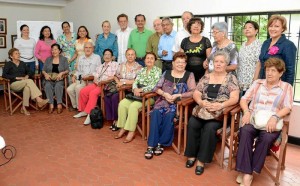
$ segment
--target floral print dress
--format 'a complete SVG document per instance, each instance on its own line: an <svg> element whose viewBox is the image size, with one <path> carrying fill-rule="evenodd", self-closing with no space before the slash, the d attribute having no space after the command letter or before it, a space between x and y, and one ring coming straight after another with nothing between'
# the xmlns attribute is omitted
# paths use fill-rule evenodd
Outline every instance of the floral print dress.
<svg viewBox="0 0 300 186"><path fill-rule="evenodd" d="M73 57L75 53L75 49L76 35L75 33L72 33L72 38L69 42L67 39L65 35L65 34L60 35L57 39L57 43L61 46L62 50L62 54L68 59L68 61ZM70 61L70 71L74 71L75 61L72 61L71 63Z"/></svg>

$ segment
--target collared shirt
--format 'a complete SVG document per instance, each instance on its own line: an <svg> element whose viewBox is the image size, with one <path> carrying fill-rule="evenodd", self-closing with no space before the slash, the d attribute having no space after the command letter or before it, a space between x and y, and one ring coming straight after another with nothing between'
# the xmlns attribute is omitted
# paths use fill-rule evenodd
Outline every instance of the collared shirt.
<svg viewBox="0 0 300 186"><path fill-rule="evenodd" d="M159 80L161 76L161 69L155 66L154 65L148 74L147 73L147 67L142 68L141 72L138 74L136 79L132 86L132 89L138 88L138 84L144 85L143 90L143 92L148 92L152 90L155 86Z"/></svg>
<svg viewBox="0 0 300 186"><path fill-rule="evenodd" d="M101 59L99 55L93 53L92 55L88 57L85 55L83 55L78 58L78 62L77 71L75 73L76 77L79 77L79 75L85 76L92 75L101 64Z"/></svg>
<svg viewBox="0 0 300 186"><path fill-rule="evenodd" d="M267 83L265 79L259 79L253 82L253 83L247 91L245 95L241 98L251 102L249 108L252 114L252 115L258 111L259 110L270 110L274 112L278 112L280 110L284 108L287 108L292 109L293 99L293 89L291 85L287 83L280 80L278 84L274 86L270 89L267 88ZM284 97L283 98L284 91L286 88L286 92ZM281 99L285 99L282 102ZM278 104L282 103L282 105Z"/></svg>
<svg viewBox="0 0 300 186"><path fill-rule="evenodd" d="M282 34L278 41L271 47L276 46L280 49L277 53L273 55L269 54L269 49L272 39L265 40L261 48L261 52L259 58L262 67L264 67L264 64L267 59L271 57L276 57L281 59L285 62L286 70L283 75L282 74L281 80L289 83L293 85L295 73L296 53L297 49L294 43L287 39L286 39L286 35ZM265 69L261 67L260 74L260 78L265 78Z"/></svg>
<svg viewBox="0 0 300 186"><path fill-rule="evenodd" d="M70 37L72 37L70 41L68 41L66 35L64 34L60 35L57 39L57 43L61 46L62 51L62 55L66 57L69 61L72 58L75 53L75 43L77 38L75 33L70 34L73 35Z"/></svg>
<svg viewBox="0 0 300 186"><path fill-rule="evenodd" d="M175 39L175 42L172 49L173 52L176 52L180 51L181 43L183 39L190 36L190 33L186 30L183 28L182 29L178 31Z"/></svg>
<svg viewBox="0 0 300 186"><path fill-rule="evenodd" d="M165 34L163 34L160 38L158 46L158 52L159 58L160 56L162 60L172 60L173 56L172 48L175 42L176 33L177 32L173 30L169 35ZM162 53L163 50L167 51L169 53L165 56L163 56Z"/></svg>
<svg viewBox="0 0 300 186"><path fill-rule="evenodd" d="M128 42L128 48L131 48L135 50L136 52L136 56L140 58L145 56L146 52L146 47L148 39L152 34L152 31L148 30L149 29L144 28L143 32L139 32L138 29L135 29L131 31Z"/></svg>
<svg viewBox="0 0 300 186"><path fill-rule="evenodd" d="M147 42L146 52L153 52L157 55L155 56L158 57L158 46L159 40L161 36L161 34L160 34L156 32L157 33L153 33L149 38Z"/></svg>
<svg viewBox="0 0 300 186"><path fill-rule="evenodd" d="M137 74L139 73L142 68L142 67L139 63L135 62L132 63L134 64L129 66L131 67L127 67L127 63L129 62L125 62L120 64L118 69L117 72L116 76L120 79L132 80L136 78Z"/></svg>
<svg viewBox="0 0 300 186"><path fill-rule="evenodd" d="M11 61L7 62L5 62L5 65L4 65L2 77L9 79L12 82L19 81L15 79L17 78L15 77L25 77L26 75L31 76L33 75L29 68L24 62L20 61L19 65L18 66L14 63Z"/></svg>
<svg viewBox="0 0 300 186"><path fill-rule="evenodd" d="M129 36L132 30L132 28L128 27L123 31L120 29L117 30L115 34L116 34L117 38L118 48L118 62L121 63L126 62L126 51L128 46L128 42Z"/></svg>
<svg viewBox="0 0 300 186"><path fill-rule="evenodd" d="M99 35L95 45L95 49L94 53L100 55L102 59L103 55L103 51L106 49L111 49L113 52L113 56L118 57L118 49L117 36L115 34L109 33L109 34L107 38L105 38L103 33Z"/></svg>
<svg viewBox="0 0 300 186"><path fill-rule="evenodd" d="M101 81L107 80L110 77L115 76L119 65L120 64L114 61L111 62L105 63L107 62L105 62L99 66L97 67L99 68L97 68L95 73L93 73L94 77L94 80L99 83Z"/></svg>

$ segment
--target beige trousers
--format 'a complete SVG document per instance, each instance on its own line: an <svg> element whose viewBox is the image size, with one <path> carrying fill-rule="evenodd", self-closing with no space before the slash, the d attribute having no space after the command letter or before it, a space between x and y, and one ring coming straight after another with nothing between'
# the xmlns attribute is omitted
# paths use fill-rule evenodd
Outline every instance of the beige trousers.
<svg viewBox="0 0 300 186"><path fill-rule="evenodd" d="M24 80L16 81L11 84L11 90L16 91L14 92L19 92L23 90L23 106L29 106L29 98L33 99L37 98L37 97L42 95L41 91L38 88L32 79L26 79Z"/></svg>
<svg viewBox="0 0 300 186"><path fill-rule="evenodd" d="M84 81L83 80L80 84L80 81L76 80L76 82L71 84L67 89L68 94L70 98L71 102L73 108L78 108L78 102L80 90L86 86L86 82Z"/></svg>

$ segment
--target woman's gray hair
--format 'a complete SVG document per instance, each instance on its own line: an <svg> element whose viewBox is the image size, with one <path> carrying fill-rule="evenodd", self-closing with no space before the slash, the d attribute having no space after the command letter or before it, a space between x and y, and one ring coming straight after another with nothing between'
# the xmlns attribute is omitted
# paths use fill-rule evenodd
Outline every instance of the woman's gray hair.
<svg viewBox="0 0 300 186"><path fill-rule="evenodd" d="M215 22L211 28L212 29L216 29L221 32L224 32L226 37L228 36L228 26L226 22L216 22L216 24Z"/></svg>
<svg viewBox="0 0 300 186"><path fill-rule="evenodd" d="M230 61L230 57L228 53L224 51L217 51L214 53L213 60L214 63L216 56L223 56L226 63L228 65Z"/></svg>

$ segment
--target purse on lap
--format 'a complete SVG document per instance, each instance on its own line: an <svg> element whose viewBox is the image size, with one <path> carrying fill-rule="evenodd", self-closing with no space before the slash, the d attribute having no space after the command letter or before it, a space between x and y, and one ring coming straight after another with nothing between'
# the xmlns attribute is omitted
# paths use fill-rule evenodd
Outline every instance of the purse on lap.
<svg viewBox="0 0 300 186"><path fill-rule="evenodd" d="M127 94L126 93L125 98L130 100L142 102L142 97L140 96L135 96L134 93L132 93L132 92ZM137 86L138 88L142 88L146 86L145 85L139 84Z"/></svg>

